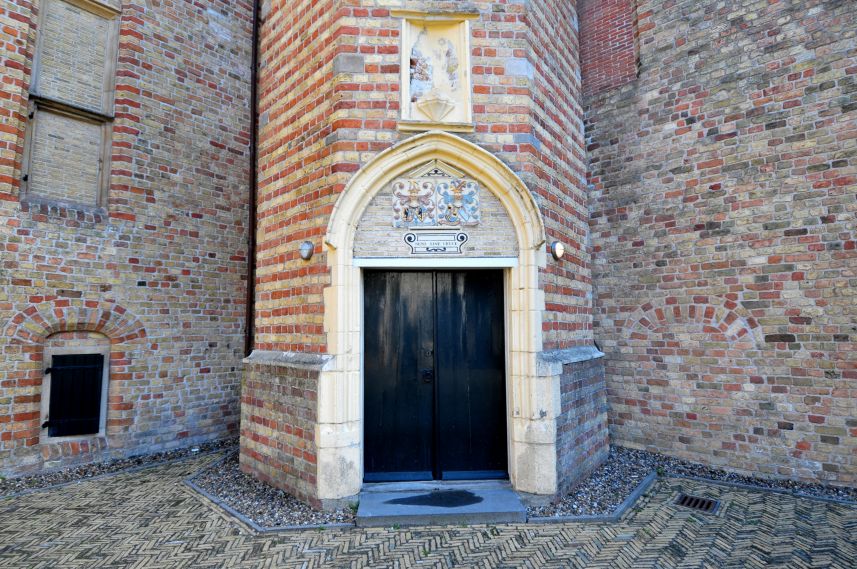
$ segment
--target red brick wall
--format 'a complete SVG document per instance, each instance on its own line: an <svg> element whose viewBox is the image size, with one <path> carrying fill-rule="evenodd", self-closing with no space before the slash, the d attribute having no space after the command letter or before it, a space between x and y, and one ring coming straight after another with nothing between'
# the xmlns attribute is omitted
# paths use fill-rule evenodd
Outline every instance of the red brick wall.
<svg viewBox="0 0 857 569"><path fill-rule="evenodd" d="M857 481L857 308L855 301L857 162L854 150L857 137L857 59L853 50L857 18L849 3L787 0L763 3L746 0L731 2L639 1L641 65L639 80L588 98L586 113L596 309L596 338L607 353L611 437L620 444L648 448L753 474L853 484Z"/></svg>
<svg viewBox="0 0 857 569"><path fill-rule="evenodd" d="M21 156L37 16L27 1L0 4L0 58L5 64L0 90L0 310L0 470L12 472L113 455L126 455L191 444L236 433L243 342L248 219L250 7L211 0L192 4L125 2L121 14L110 184L107 207L97 211L29 204L20 194ZM84 445L99 452L82 456L82 449L38 444L43 348L47 335L75 330L100 331L112 340L110 398L106 437Z"/></svg>
<svg viewBox="0 0 857 569"><path fill-rule="evenodd" d="M0 43L3 47L0 55L3 71L3 80L0 87L3 96L0 99L0 130L3 134L0 144L0 200L10 201L16 198L21 183L20 176L20 162L23 151L24 134L27 106L27 91L35 37L36 8L32 2L22 1L13 3L8 1L0 5L0 20L4 24L0 29Z"/></svg>
<svg viewBox="0 0 857 569"><path fill-rule="evenodd" d="M400 63L399 44L401 20L392 17L382 1L345 2L330 0L322 3L305 1L274 5L263 26L261 89L260 173L257 332L256 349L325 353L322 292L330 279L322 240L333 205L352 174L381 151L409 135L398 131ZM576 56L577 44L575 4L538 1L526 5L506 2L477 2L481 17L472 23L472 71L476 132L463 136L496 154L523 178L543 206L549 241L564 241L569 253L562 262L552 262L542 276L548 302L544 318L545 348L550 349L586 343L591 334L589 255L585 245L588 226L584 190L582 112L578 103L580 87ZM314 242L317 252L310 262L300 260L297 247L305 239ZM449 3L411 2L408 8L449 7Z"/></svg>
<svg viewBox="0 0 857 569"><path fill-rule="evenodd" d="M315 442L315 429L317 421L317 403L318 371L299 367L282 368L265 365L251 367L243 383L241 398L241 432L242 440L240 461L242 470L313 505L320 506L316 493L317 460Z"/></svg>
<svg viewBox="0 0 857 569"><path fill-rule="evenodd" d="M363 125L362 120L342 120L343 109L353 109L349 92L361 86L335 79L333 59L339 51L353 54L357 49L341 45L356 34L354 26L344 27L339 20L351 11L335 0L300 0L272 4L261 25L259 88L260 122L258 156L259 177L256 288L255 349L314 354L326 352L322 322L323 313L322 292L329 281L325 253L321 242L332 207L354 166L344 163L340 152L355 150L356 144L341 134ZM241 403L241 466L244 471L317 506L315 429L316 425L318 371L290 365L275 366L252 364L245 371ZM298 254L301 242L312 241L317 251L310 262L303 261Z"/></svg>
<svg viewBox="0 0 857 569"><path fill-rule="evenodd" d="M637 73L636 18L636 0L579 0L581 45L580 52L584 96L589 96L616 87L634 79Z"/></svg>
<svg viewBox="0 0 857 569"><path fill-rule="evenodd" d="M558 240L565 245L566 255L560 262L550 258L541 279L546 301L543 328L545 350L551 350L589 343L592 337L590 252L588 248L588 213L585 190L585 166L580 76L578 61L577 15L574 2L555 2L541 0L530 2L525 14L530 51L527 57L534 67L534 76L529 85L532 100L527 125L535 143L514 149L524 156L529 177L525 178L539 202L545 224L548 244Z"/></svg>

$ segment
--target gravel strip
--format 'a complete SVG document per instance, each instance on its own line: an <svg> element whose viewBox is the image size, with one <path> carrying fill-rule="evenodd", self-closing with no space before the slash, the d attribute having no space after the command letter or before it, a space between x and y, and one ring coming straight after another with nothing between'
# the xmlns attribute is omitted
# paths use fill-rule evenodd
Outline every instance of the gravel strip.
<svg viewBox="0 0 857 569"><path fill-rule="evenodd" d="M350 508L330 512L316 510L281 490L272 487L239 470L238 453L234 453L225 460L214 465L193 478L194 484L220 500L260 526L267 528L290 526L354 523L354 513Z"/></svg>
<svg viewBox="0 0 857 569"><path fill-rule="evenodd" d="M0 496L49 487L61 484L81 481L101 475L120 472L126 470L175 460L205 453L226 449L231 449L237 446L238 442L236 438L232 438L200 444L195 446L161 452L157 453L82 465L11 478L0 478Z"/></svg>
<svg viewBox="0 0 857 569"><path fill-rule="evenodd" d="M530 507L527 512L533 517L597 515L609 515L625 500L648 474L655 470L662 476L698 477L715 481L744 484L764 489L772 489L824 498L857 501L857 488L846 488L786 480L769 480L732 473L700 464L655 453L617 446L612 446L607 462L596 470L564 497L555 503L544 506Z"/></svg>

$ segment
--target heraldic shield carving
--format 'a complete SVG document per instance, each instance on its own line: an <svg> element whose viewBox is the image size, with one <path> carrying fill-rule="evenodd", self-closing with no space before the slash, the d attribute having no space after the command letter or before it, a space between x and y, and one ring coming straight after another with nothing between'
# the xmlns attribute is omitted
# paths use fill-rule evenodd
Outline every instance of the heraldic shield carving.
<svg viewBox="0 0 857 569"><path fill-rule="evenodd" d="M426 167L421 168L407 177L395 180L392 184L393 227L401 228L430 227L472 227L480 224L479 184L475 181L464 177L462 173L435 160Z"/></svg>

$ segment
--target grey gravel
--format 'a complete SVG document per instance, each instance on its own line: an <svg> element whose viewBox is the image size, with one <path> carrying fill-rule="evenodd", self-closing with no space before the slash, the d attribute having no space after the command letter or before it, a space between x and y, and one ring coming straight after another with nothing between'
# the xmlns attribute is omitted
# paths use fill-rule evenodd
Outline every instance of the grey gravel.
<svg viewBox="0 0 857 569"><path fill-rule="evenodd" d="M193 479L194 484L220 500L260 526L267 528L290 526L339 524L354 522L354 512L350 508L333 511L323 511L317 510L283 491L272 487L239 470L238 453L232 453L224 461L220 461L202 472Z"/></svg>
<svg viewBox="0 0 857 569"><path fill-rule="evenodd" d="M45 488L57 485L83 481L94 477L140 467L151 466L161 463L221 450L234 448L238 442L236 437L162 452L87 464L17 477L5 478L0 477L0 496Z"/></svg>
<svg viewBox="0 0 857 569"><path fill-rule="evenodd" d="M607 462L596 470L569 493L556 502L545 506L529 507L528 514L532 517L574 516L591 515L610 515L653 470L662 476L697 477L716 481L744 484L764 489L771 489L798 494L857 502L857 488L835 487L821 484L782 480L772 480L742 475L684 460L670 457L661 454L618 446L612 446Z"/></svg>

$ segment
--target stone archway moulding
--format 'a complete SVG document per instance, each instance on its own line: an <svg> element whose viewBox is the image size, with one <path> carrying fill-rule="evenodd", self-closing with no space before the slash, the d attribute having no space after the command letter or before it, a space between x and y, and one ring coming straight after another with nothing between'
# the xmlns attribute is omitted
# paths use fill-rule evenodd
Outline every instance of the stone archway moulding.
<svg viewBox="0 0 857 569"><path fill-rule="evenodd" d="M522 180L495 156L474 144L442 131L431 131L408 139L379 154L352 177L333 209L326 233L327 260L331 273L331 284L324 292L325 315L324 322L329 358L322 369L318 389L318 419L316 436L319 499L334 500L358 494L363 477L362 434L363 429L362 336L362 290L361 269L356 265L353 253L354 238L362 215L373 197L395 178L431 160L438 159L464 172L496 195L512 220L519 244L518 259L505 272L506 307L507 393L509 468L513 485L520 491L550 495L556 491L556 416L560 411L559 384L538 365L538 356L542 350L542 313L544 309L544 295L539 286L539 268L546 266L545 229L538 206Z"/></svg>

